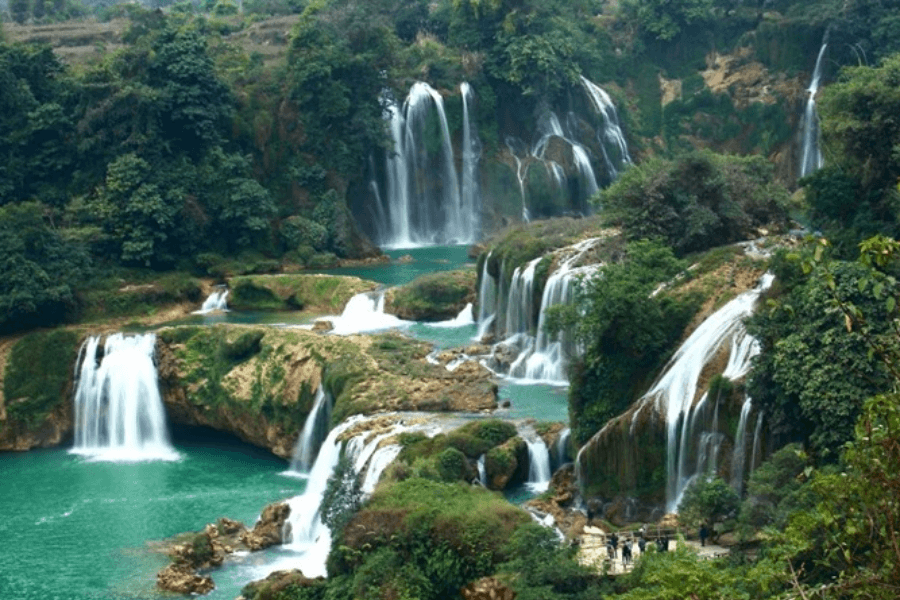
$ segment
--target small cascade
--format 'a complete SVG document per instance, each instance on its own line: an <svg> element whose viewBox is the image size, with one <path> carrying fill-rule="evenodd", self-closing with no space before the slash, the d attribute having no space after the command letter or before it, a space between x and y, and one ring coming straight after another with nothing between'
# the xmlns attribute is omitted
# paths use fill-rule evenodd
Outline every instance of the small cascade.
<svg viewBox="0 0 900 600"><path fill-rule="evenodd" d="M557 464L557 468L568 462L569 456L569 445L571 437L571 429L567 427L561 431L557 440L556 446Z"/></svg>
<svg viewBox="0 0 900 600"><path fill-rule="evenodd" d="M550 164L555 178L564 176L564 172L557 168L558 164L552 161L548 163L545 155L550 139L554 137L560 138L570 146L572 153L572 159L579 175L579 182L581 190L581 196L577 205L586 207L588 199L598 191L597 180L587 150L571 135L567 135L563 129L556 114L551 111L542 118L539 123L540 137L532 149L531 153L533 157L546 164Z"/></svg>
<svg viewBox="0 0 900 600"><path fill-rule="evenodd" d="M295 474L306 474L311 470L320 446L327 436L330 423L333 404L333 400L330 394L324 391L324 385L319 385L316 393L313 407L307 417L302 431L295 446L289 472Z"/></svg>
<svg viewBox="0 0 900 600"><path fill-rule="evenodd" d="M543 257L538 257L527 264L524 269L518 267L514 270L510 285L510 290L508 296L507 311L504 332L506 336L528 333L533 326L534 304L534 278L536 267Z"/></svg>
<svg viewBox="0 0 900 600"><path fill-rule="evenodd" d="M761 452L761 443L763 424L763 414L761 411L757 417L757 421L754 429L754 433L751 456L750 457L750 472L752 472L760 463L762 459Z"/></svg>
<svg viewBox="0 0 900 600"><path fill-rule="evenodd" d="M479 482L481 486L487 488L488 483L485 464L486 456L487 455L483 454L478 458L477 465L477 469L479 477Z"/></svg>
<svg viewBox="0 0 900 600"><path fill-rule="evenodd" d="M531 219L526 196L525 185L529 163L525 156L527 152L527 150L521 140L508 136L506 136L505 143L516 164L516 175L519 187L522 204L521 218L524 223L528 223Z"/></svg>
<svg viewBox="0 0 900 600"><path fill-rule="evenodd" d="M583 76L581 76L581 82L588 95L595 110L602 117L604 124L602 132L598 133L598 140L604 156L604 162L611 180L616 179L622 167L632 162L624 135L621 128L615 106L608 94L601 88Z"/></svg>
<svg viewBox="0 0 900 600"><path fill-rule="evenodd" d="M824 164L820 143L819 119L816 107L816 97L821 81L823 59L827 46L828 34L827 31L817 57L811 81L807 91L808 96L802 121L801 148L802 157L800 168L800 176L804 177L821 168Z"/></svg>
<svg viewBox="0 0 900 600"><path fill-rule="evenodd" d="M128 336L118 333L106 337L101 360L97 361L101 336L91 336L84 344L80 353L82 357L75 395L75 443L72 452L98 460L121 461L176 460L179 456L169 442L163 405L158 386L156 367L154 361L156 335L152 334Z"/></svg>
<svg viewBox="0 0 900 600"><path fill-rule="evenodd" d="M216 311L227 311L227 297L230 291L222 285L220 288L213 291L206 299L199 310L196 311L192 314L207 314Z"/></svg>
<svg viewBox="0 0 900 600"><path fill-rule="evenodd" d="M488 274L488 264L491 257L492 249L483 262L478 294L478 330L475 339L478 341L482 340L487 333L488 329L493 323L496 317L497 304L497 286L495 280Z"/></svg>
<svg viewBox="0 0 900 600"><path fill-rule="evenodd" d="M697 473L698 464L690 464L686 449L708 429L708 419L700 415L701 411L708 410L708 403L704 401L694 404L702 369L726 344L730 345L729 361L723 376L732 380L740 379L749 371L751 358L759 351L758 344L746 331L742 321L751 314L758 298L771 285L773 275L765 274L755 289L742 293L704 321L678 349L654 386L639 402L642 406L651 405L666 418L667 444L667 511L674 512L691 477Z"/></svg>
<svg viewBox="0 0 900 600"><path fill-rule="evenodd" d="M454 319L432 323L429 323L429 326L441 328L455 328L473 325L476 323L474 316L474 308L471 302L466 304L466 305Z"/></svg>
<svg viewBox="0 0 900 600"><path fill-rule="evenodd" d="M364 292L354 296L349 300L340 316L330 317L326 320L331 321L333 327L331 333L339 335L350 335L359 333L376 331L409 325L411 323L384 312L384 292Z"/></svg>
<svg viewBox="0 0 900 600"><path fill-rule="evenodd" d="M541 493L548 490L552 474L551 471L550 454L546 445L540 437L532 432L525 439L528 448L529 462L529 472L526 487L533 493Z"/></svg>
<svg viewBox="0 0 900 600"><path fill-rule="evenodd" d="M383 216L376 225L380 245L397 248L441 244L473 242L478 234L478 218L477 163L480 153L477 137L472 135L469 122L469 103L473 93L467 83L463 89L465 117L464 128L470 132L463 149L463 172L461 192L442 95L426 83L417 81L411 88L402 108L392 101L388 108L393 149L386 159L386 174L387 192L384 197ZM439 156L431 156L427 144L433 118L437 119L441 139Z"/></svg>

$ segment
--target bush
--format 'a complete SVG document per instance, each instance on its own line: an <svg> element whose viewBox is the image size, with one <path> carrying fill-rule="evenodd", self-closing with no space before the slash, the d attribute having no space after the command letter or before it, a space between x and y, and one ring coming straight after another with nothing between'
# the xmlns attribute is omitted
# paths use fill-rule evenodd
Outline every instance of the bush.
<svg viewBox="0 0 900 600"><path fill-rule="evenodd" d="M462 480L466 480L469 469L468 461L463 453L455 448L447 448L437 456L437 469L442 480L449 482Z"/></svg>

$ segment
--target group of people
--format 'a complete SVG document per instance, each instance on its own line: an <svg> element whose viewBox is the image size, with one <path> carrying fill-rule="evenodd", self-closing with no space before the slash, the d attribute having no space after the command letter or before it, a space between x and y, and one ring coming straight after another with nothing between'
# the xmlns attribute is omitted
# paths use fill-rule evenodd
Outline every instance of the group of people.
<svg viewBox="0 0 900 600"><path fill-rule="evenodd" d="M608 556L612 559L618 558L617 557L619 538L617 534L614 532L607 537L607 550ZM632 543L631 539L626 539L623 544L622 549L622 560L623 564L629 564L632 559Z"/></svg>

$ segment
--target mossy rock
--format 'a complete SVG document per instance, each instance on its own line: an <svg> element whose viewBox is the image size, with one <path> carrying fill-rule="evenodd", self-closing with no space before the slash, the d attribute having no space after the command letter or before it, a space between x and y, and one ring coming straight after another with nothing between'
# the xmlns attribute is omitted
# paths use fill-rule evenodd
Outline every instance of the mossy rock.
<svg viewBox="0 0 900 600"><path fill-rule="evenodd" d="M156 312L161 307L184 303L197 304L202 301L202 286L199 280L183 273L175 272L148 279L143 273L128 284L117 278L102 282L89 289L79 292L79 303L83 308L79 317L80 321L94 321L116 317L143 316Z"/></svg>
<svg viewBox="0 0 900 600"><path fill-rule="evenodd" d="M350 298L359 293L376 289L379 284L355 277L314 274L280 274L278 275L251 275L230 278L229 282L232 292L229 298L229 305L236 310L306 310L323 313L339 313Z"/></svg>
<svg viewBox="0 0 900 600"><path fill-rule="evenodd" d="M477 276L475 270L467 269L428 274L418 278L408 284L388 290L385 299L385 311L406 320L421 321L439 321L452 319L458 315L468 303L474 303L477 297L476 286Z"/></svg>
<svg viewBox="0 0 900 600"><path fill-rule="evenodd" d="M516 482L523 481L527 477L528 459L528 452L527 445L520 437L516 436L503 444L495 447L488 451L485 456L485 470L488 482L488 488L494 490L501 490Z"/></svg>

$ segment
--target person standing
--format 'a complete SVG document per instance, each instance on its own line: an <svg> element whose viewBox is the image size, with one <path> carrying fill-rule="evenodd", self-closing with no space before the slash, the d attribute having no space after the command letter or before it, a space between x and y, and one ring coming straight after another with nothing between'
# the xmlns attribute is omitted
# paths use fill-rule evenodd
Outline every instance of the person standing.
<svg viewBox="0 0 900 600"><path fill-rule="evenodd" d="M705 543L708 536L709 531L705 524L703 525L702 525L699 531L699 535L701 543L701 546L705 546Z"/></svg>

